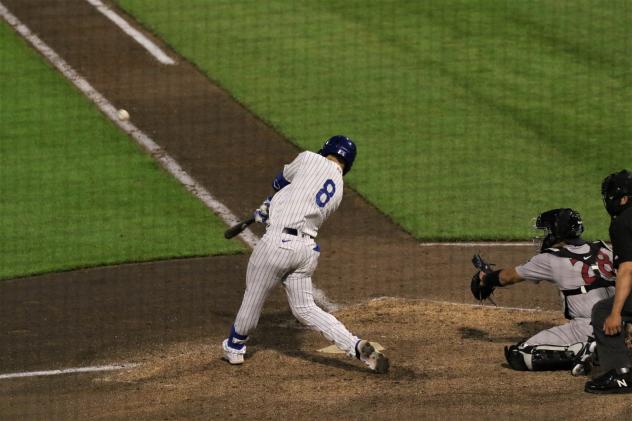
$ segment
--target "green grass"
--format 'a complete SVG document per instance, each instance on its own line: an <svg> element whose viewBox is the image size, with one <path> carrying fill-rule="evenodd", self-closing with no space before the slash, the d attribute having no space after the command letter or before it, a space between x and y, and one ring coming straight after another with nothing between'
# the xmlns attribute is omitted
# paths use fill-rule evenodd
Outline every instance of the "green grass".
<svg viewBox="0 0 632 421"><path fill-rule="evenodd" d="M574 207L583 214L588 237L607 237L608 219L599 197L599 184L606 174L630 166L632 134L632 3L619 1L497 1L493 0L379 1L251 1L164 0L118 0L119 4L197 65L244 104L303 148L314 150L331 134L345 133L357 141L360 155L349 178L354 188L419 239L523 239L529 237L530 219L542 211L557 207Z"/></svg>
<svg viewBox="0 0 632 421"><path fill-rule="evenodd" d="M237 242L226 242L222 236L223 224L137 146L134 141L121 132L59 74L51 68L4 24L0 24L0 279L53 271L121 262L144 261L163 258L240 252L245 248Z"/></svg>

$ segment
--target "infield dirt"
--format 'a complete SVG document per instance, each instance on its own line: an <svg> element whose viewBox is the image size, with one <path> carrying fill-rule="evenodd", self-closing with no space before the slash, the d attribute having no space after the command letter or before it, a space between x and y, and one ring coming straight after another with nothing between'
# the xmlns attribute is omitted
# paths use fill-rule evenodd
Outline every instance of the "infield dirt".
<svg viewBox="0 0 632 421"><path fill-rule="evenodd" d="M249 348L249 357L243 367L232 367L220 360L220 343L231 323L242 296L247 255L188 259L98 268L7 281L0 284L0 373L26 371L126 361L142 363L139 368L119 373L17 379L0 382L0 418L206 419L213 418L273 419L293 416L306 419L359 418L502 418L529 419L590 418L629 419L632 413L625 397L592 397L582 393L584 378L573 378L567 373L516 373L503 366L502 347L560 321L558 294L549 285L522 285L496 293L498 305L543 309L534 313L432 302L427 300L472 303L468 287L471 255L478 250L503 267L526 260L534 251L528 247L424 247L349 188L340 209L325 225L318 240L323 251L314 281L334 302L345 305L337 314L356 334L382 343L393 363L387 376L372 375L357 363L342 356L318 354L315 350L328 344L318 335L300 328L290 314L281 287L271 296ZM271 179L299 150L206 77L199 70L155 38L179 64L164 67L84 0L2 0L5 5L117 107L129 110L133 123L152 137L178 163L237 215L247 215L268 193Z"/></svg>

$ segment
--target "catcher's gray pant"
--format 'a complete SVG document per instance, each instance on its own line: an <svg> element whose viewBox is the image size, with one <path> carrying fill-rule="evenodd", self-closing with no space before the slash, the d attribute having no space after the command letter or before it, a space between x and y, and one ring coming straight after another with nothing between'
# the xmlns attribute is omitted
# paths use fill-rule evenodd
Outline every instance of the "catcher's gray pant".
<svg viewBox="0 0 632 421"><path fill-rule="evenodd" d="M593 329L588 318L575 318L565 324L541 331L532 337L525 341L525 345L529 345L533 346L540 345L551 345L566 346L581 342L588 342L588 337L593 335Z"/></svg>
<svg viewBox="0 0 632 421"><path fill-rule="evenodd" d="M621 314L624 325L622 331L616 335L606 335L603 329L604 323L612 311L614 297L603 300L594 305L592 312L592 323L597 344L597 352L600 364L604 371L620 368L632 368L632 360L627 349L625 342L626 332L625 323L632 322L632 295L627 298L624 304Z"/></svg>
<svg viewBox="0 0 632 421"><path fill-rule="evenodd" d="M311 277L317 266L319 255L318 245L311 238L279 233L267 233L256 246L249 260L246 279L246 290L234 325L238 334L246 336L256 327L265 301L274 287L282 282L285 288L290 308L294 316L302 323L312 329L319 331L339 348L351 356L355 356L355 346L359 338L353 335L333 316L316 305L313 298Z"/></svg>
<svg viewBox="0 0 632 421"><path fill-rule="evenodd" d="M549 370L570 369L578 362L574 361L589 351L588 343L589 337L592 333L592 327L588 318L576 318L565 324L544 330L525 341L506 349L506 357L511 367L517 370L532 370L536 371Z"/></svg>

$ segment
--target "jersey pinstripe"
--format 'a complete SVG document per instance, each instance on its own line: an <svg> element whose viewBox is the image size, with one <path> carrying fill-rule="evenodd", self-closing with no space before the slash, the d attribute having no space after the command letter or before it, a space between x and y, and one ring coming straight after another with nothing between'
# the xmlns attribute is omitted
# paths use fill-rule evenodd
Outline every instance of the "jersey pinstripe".
<svg viewBox="0 0 632 421"><path fill-rule="evenodd" d="M257 326L264 304L272 289L280 284L284 286L292 313L304 325L321 333L350 356L355 356L355 347L359 339L348 331L336 318L316 305L313 298L311 277L317 266L320 250L314 240L322 223L337 209L341 201L343 192L342 170L337 164L320 155L310 152L303 152L293 161L284 167L283 176L290 183L275 194L271 201L266 233L256 246L249 260L246 277L246 290L233 327L239 335L246 336ZM284 232L284 228L296 229L296 235Z"/></svg>
<svg viewBox="0 0 632 421"><path fill-rule="evenodd" d="M342 198L344 185L342 175L342 171L337 164L316 153L306 151L298 155L294 161L284 167L283 175L290 184L275 194L271 201L269 212L268 224L271 229L280 231L284 228L293 228L306 234L316 237L319 229L322 224L340 205Z"/></svg>

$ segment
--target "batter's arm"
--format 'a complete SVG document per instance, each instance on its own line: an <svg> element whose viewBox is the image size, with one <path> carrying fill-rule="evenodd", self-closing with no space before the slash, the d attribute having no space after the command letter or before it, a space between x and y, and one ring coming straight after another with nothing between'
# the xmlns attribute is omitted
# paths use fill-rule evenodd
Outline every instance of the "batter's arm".
<svg viewBox="0 0 632 421"><path fill-rule="evenodd" d="M270 201L273 199L274 193L272 195L268 196L261 206L253 212L253 214L247 218L240 221L236 224L232 226L224 232L224 236L226 239L230 239L238 235L244 231L247 227L255 222L266 223L268 217Z"/></svg>
<svg viewBox="0 0 632 421"><path fill-rule="evenodd" d="M284 176L283 171L280 171L274 179L272 185L274 191L277 192L285 187L290 184L290 180L289 182Z"/></svg>

